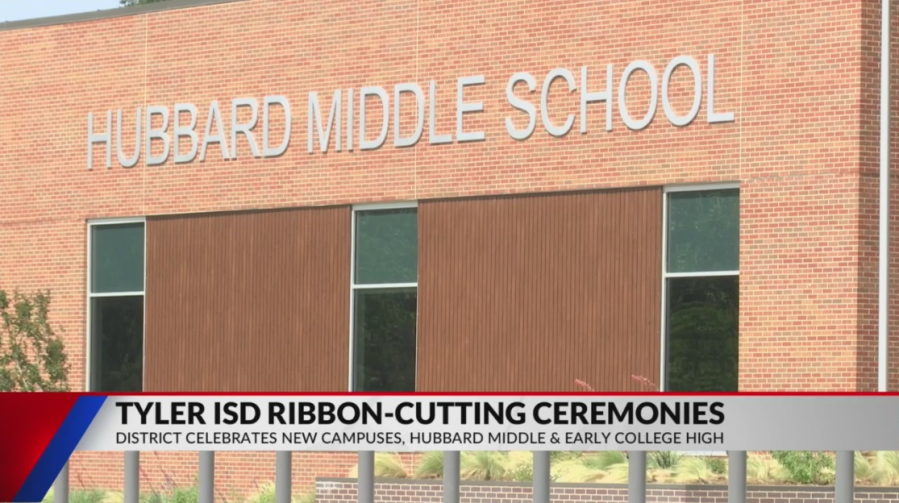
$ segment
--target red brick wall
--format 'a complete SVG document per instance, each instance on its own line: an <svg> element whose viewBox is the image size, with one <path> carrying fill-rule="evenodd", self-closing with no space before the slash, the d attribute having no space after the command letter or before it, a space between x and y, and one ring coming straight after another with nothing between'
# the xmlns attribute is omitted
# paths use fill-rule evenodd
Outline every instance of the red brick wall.
<svg viewBox="0 0 899 503"><path fill-rule="evenodd" d="M865 50L863 61L864 71L862 85L862 134L860 138L861 180L860 207L859 297L858 340L859 389L865 391L877 390L878 329L878 260L880 141L880 93L881 1L869 1L865 6L863 20L865 28L862 43ZM890 289L889 358L890 362L889 391L899 389L899 344L899 332L895 328L899 313L899 113L899 72L899 9L899 1L892 0L891 57L891 162L890 215Z"/></svg>
<svg viewBox="0 0 899 503"><path fill-rule="evenodd" d="M440 503L443 499L441 482L419 481L384 480L375 484L375 501L387 503ZM460 503L524 503L532 501L532 487L526 483L488 482L464 482L460 488ZM647 486L646 502L651 503L727 503L727 487L722 486L682 485L661 485L651 484ZM773 487L758 486L747 488L746 503L825 503L834 501L833 488L817 487ZM554 483L551 489L550 499L558 501L575 502L627 502L627 484L568 484ZM319 479L316 483L317 503L351 503L357 501L355 480L339 480ZM857 488L854 494L855 502L899 502L899 491L894 488Z"/></svg>
<svg viewBox="0 0 899 503"><path fill-rule="evenodd" d="M215 478L217 499L224 502L256 493L267 483L275 481L275 453L256 453L222 452L215 455ZM142 452L140 460L141 464L140 477L142 493L163 492L172 487L190 487L195 483L198 467L198 454L194 452ZM70 465L70 486L74 490L99 488L121 492L123 485L124 456L120 453L76 452ZM294 493L298 495L313 491L316 477L348 477L357 465L357 453L325 453L295 452L292 457L292 474ZM422 458L419 453L400 453L399 458L404 468L411 477Z"/></svg>
<svg viewBox="0 0 899 503"><path fill-rule="evenodd" d="M0 31L0 202L0 286L53 291L53 322L63 329L72 364L75 389L84 386L86 219L98 218L678 183L740 181L742 189L740 387L745 390L871 390L876 359L876 266L869 261L875 253L876 177L876 111L876 38L877 0L782 0L759 2L707 0L592 2L512 2L251 0L56 26ZM512 72L531 71L540 86L550 68L567 67L578 77L581 65L588 65L594 91L604 83L604 64L615 64L615 87L627 62L648 59L660 74L671 57L683 54L696 57L704 74L707 53L716 55L716 108L736 113L735 123L707 125L705 99L697 121L681 129L669 125L659 104L653 124L641 132L628 131L615 110L613 132L603 131L604 103L589 104L589 132L552 138L541 127L526 142L513 141L505 131L504 118L512 115L520 128L525 120L505 102L505 85ZM231 98L284 94L291 99L294 118L291 148L280 158L253 159L241 138L238 159L223 161L213 145L205 162L154 166L103 168L104 147L96 145L93 170L86 170L86 115L94 112L96 130L104 130L106 110L122 108L129 124L137 106L191 102L199 106L198 131L202 131L209 100L220 100L224 122L229 123ZM390 143L376 151L338 153L306 154L306 96L314 89L327 111L333 90L380 84L389 92L400 82L438 83L437 131L452 132L457 77L485 74L486 85L467 89L466 100L484 102L484 113L466 115L466 129L486 131L486 142L430 146L426 138L413 148L397 149ZM244 490L271 473L271 456L223 456L218 470L234 472L232 486ZM79 453L72 471L106 486L121 484L119 457ZM348 465L344 458L311 456L299 484L310 484L312 475L339 475ZM567 94L558 80L550 96L554 123L577 111L577 93ZM187 480L194 474L193 455L164 455L158 465ZM632 78L627 106L639 117L648 104L644 75ZM690 74L679 70L671 84L675 110L688 109ZM369 115L369 132L379 130L379 117ZM133 145L133 133L125 127L124 145ZM527 99L539 104L539 90ZM899 295L892 302L899 315Z"/></svg>

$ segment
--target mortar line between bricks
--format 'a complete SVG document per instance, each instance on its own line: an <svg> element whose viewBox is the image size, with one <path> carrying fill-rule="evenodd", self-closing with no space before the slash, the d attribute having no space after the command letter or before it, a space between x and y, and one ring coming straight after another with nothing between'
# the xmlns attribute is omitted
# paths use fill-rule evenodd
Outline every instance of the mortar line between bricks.
<svg viewBox="0 0 899 503"><path fill-rule="evenodd" d="M148 75L149 71L148 67L149 35L149 18L152 13L148 13L143 16L145 21L145 41L144 56L145 60L144 89L144 111L147 112L148 94ZM147 213L146 202L146 191L148 171L147 169L143 169L141 179L142 177L141 205L141 214L144 215ZM145 166L146 164L146 160L150 153L148 144L148 148L145 157ZM175 116L175 123L179 119ZM149 131L146 132L149 136ZM149 121L148 123L148 130L149 128Z"/></svg>
<svg viewBox="0 0 899 503"><path fill-rule="evenodd" d="M420 82L420 34L421 22L420 18L421 8L421 0L416 0L416 22L415 67L415 82ZM418 149L415 149L413 159L413 200L418 201L418 181L417 177L418 165Z"/></svg>
<svg viewBox="0 0 899 503"><path fill-rule="evenodd" d="M742 167L743 169L743 128L744 106L745 96L744 79L745 57L745 6L746 0L741 0L741 11L740 20L741 24L740 35L740 105L739 103L740 117L737 119L738 123L738 147L739 151L738 168L738 181L742 182L743 178Z"/></svg>

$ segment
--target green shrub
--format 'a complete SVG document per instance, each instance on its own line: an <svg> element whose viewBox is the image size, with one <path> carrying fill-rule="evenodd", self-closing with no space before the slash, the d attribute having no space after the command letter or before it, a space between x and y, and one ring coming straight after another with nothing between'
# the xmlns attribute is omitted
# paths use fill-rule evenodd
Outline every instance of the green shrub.
<svg viewBox="0 0 899 503"><path fill-rule="evenodd" d="M876 453L874 460L873 473L873 477L875 482L880 485L894 485L899 484L899 452L893 451L882 451Z"/></svg>
<svg viewBox="0 0 899 503"><path fill-rule="evenodd" d="M704 460L713 474L720 475L727 475L728 467L726 459L719 458L713 457L706 457Z"/></svg>
<svg viewBox="0 0 899 503"><path fill-rule="evenodd" d="M686 456L679 458L674 470L673 478L675 482L682 483L712 483L717 477L706 460L702 458Z"/></svg>
<svg viewBox="0 0 899 503"><path fill-rule="evenodd" d="M513 451L508 454L507 459L506 479L519 482L529 482L533 480L533 453L525 451Z"/></svg>
<svg viewBox="0 0 899 503"><path fill-rule="evenodd" d="M607 475L602 480L603 482L614 483L627 483L629 478L629 463L625 458L625 461L621 463L616 463L608 466L606 470Z"/></svg>
<svg viewBox="0 0 899 503"><path fill-rule="evenodd" d="M408 475L398 455L389 453L376 453L375 458L375 476L381 478L407 478Z"/></svg>
<svg viewBox="0 0 899 503"><path fill-rule="evenodd" d="M857 481L864 483L875 482L875 467L865 454L862 452L856 451L854 454L854 475Z"/></svg>
<svg viewBox="0 0 899 503"><path fill-rule="evenodd" d="M651 470L655 469L662 470L673 470L684 455L671 451L656 451L648 453L647 460L647 468Z"/></svg>
<svg viewBox="0 0 899 503"><path fill-rule="evenodd" d="M790 474L780 464L776 459L750 455L747 460L747 476L748 482L755 484L759 484L782 483L790 480Z"/></svg>
<svg viewBox="0 0 899 503"><path fill-rule="evenodd" d="M518 482L529 482L533 481L533 465L520 464L505 473L508 480Z"/></svg>
<svg viewBox="0 0 899 503"><path fill-rule="evenodd" d="M617 464L627 464L627 458L622 451L603 451L593 455L582 457L582 462L587 466L599 470L606 470L611 466Z"/></svg>
<svg viewBox="0 0 899 503"><path fill-rule="evenodd" d="M833 481L830 473L834 468L834 458L830 454L806 451L772 451L772 457L780 463L789 473L791 481L800 484L827 484Z"/></svg>
<svg viewBox="0 0 899 503"><path fill-rule="evenodd" d="M188 487L174 487L168 491L159 493L155 492L142 495L141 500L144 503L198 503L198 490L196 486Z"/></svg>
<svg viewBox="0 0 899 503"><path fill-rule="evenodd" d="M552 451L550 454L551 463L555 463L578 459L582 457L583 453L576 451Z"/></svg>
<svg viewBox="0 0 899 503"><path fill-rule="evenodd" d="M374 466L374 476L377 478L408 478L408 474L398 455L394 453L379 452L375 453ZM358 464L353 467L348 475L351 478L358 478Z"/></svg>
<svg viewBox="0 0 899 503"><path fill-rule="evenodd" d="M101 503L104 499L106 495L104 491L96 489L89 490L81 490L71 491L69 497L69 503Z"/></svg>
<svg viewBox="0 0 899 503"><path fill-rule="evenodd" d="M421 462L415 472L415 478L420 479L425 479L442 478L444 465L444 453L439 451L425 453L422 458Z"/></svg>
<svg viewBox="0 0 899 503"><path fill-rule="evenodd" d="M585 464L582 459L574 458L562 461L551 466L551 477L553 481L568 483L583 483L596 482L602 480L606 473L591 467Z"/></svg>
<svg viewBox="0 0 899 503"><path fill-rule="evenodd" d="M460 478L467 480L503 480L506 475L506 466L508 463L508 457L504 453L491 451L479 451L475 452L465 452L460 455Z"/></svg>
<svg viewBox="0 0 899 503"><path fill-rule="evenodd" d="M274 482L268 482L259 488L256 493L251 496L247 501L247 503L274 503L276 491Z"/></svg>
<svg viewBox="0 0 899 503"><path fill-rule="evenodd" d="M243 503L274 503L276 498L276 484L273 482L267 482L259 487L255 493L243 501ZM298 497L293 496L291 498L292 503L315 503L315 494L314 491ZM229 501L241 501L237 498Z"/></svg>

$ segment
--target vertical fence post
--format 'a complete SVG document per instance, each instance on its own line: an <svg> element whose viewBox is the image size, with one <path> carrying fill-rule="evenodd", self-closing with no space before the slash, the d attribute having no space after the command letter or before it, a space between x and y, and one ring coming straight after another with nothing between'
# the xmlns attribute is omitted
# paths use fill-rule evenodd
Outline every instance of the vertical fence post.
<svg viewBox="0 0 899 503"><path fill-rule="evenodd" d="M358 503L374 503L374 461L375 453L372 451L360 451L358 454L358 467L357 490Z"/></svg>
<svg viewBox="0 0 899 503"><path fill-rule="evenodd" d="M746 451L728 451L728 503L746 503L747 464L747 455Z"/></svg>
<svg viewBox="0 0 899 503"><path fill-rule="evenodd" d="M201 451L199 455L198 494L198 503L213 503L214 499L214 467L215 451Z"/></svg>
<svg viewBox="0 0 899 503"><path fill-rule="evenodd" d="M59 474L54 484L54 492L53 497L54 503L68 503L69 499L69 463L66 462Z"/></svg>
<svg viewBox="0 0 899 503"><path fill-rule="evenodd" d="M139 477L140 455L140 451L129 451L124 453L124 484L123 503L139 503Z"/></svg>
<svg viewBox="0 0 899 503"><path fill-rule="evenodd" d="M837 451L836 456L835 497L835 503L853 503L854 497L854 451Z"/></svg>
<svg viewBox="0 0 899 503"><path fill-rule="evenodd" d="M645 503L646 489L646 451L633 451L628 453L628 503Z"/></svg>
<svg viewBox="0 0 899 503"><path fill-rule="evenodd" d="M547 451L533 451L533 503L550 503L550 482L551 452Z"/></svg>
<svg viewBox="0 0 899 503"><path fill-rule="evenodd" d="M290 503L292 494L292 451L280 451L276 453L276 472L275 503Z"/></svg>
<svg viewBox="0 0 899 503"><path fill-rule="evenodd" d="M443 474L443 503L459 503L460 499L460 452L456 451L444 451Z"/></svg>

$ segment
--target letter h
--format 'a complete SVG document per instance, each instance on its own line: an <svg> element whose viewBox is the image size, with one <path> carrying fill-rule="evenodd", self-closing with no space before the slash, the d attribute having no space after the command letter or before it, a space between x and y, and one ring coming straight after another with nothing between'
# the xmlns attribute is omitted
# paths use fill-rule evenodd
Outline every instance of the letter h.
<svg viewBox="0 0 899 503"><path fill-rule="evenodd" d="M87 166L89 170L92 169L92 152L93 144L98 143L106 143L106 167L111 169L111 130L112 114L111 110L107 110L107 116L106 133L100 134L95 134L93 131L93 114L89 112L88 115L88 123Z"/></svg>

